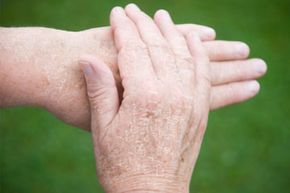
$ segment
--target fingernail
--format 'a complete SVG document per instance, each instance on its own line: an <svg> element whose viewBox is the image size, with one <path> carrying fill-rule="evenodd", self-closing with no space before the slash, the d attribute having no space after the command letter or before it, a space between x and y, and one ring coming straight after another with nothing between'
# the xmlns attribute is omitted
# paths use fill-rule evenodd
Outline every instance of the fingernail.
<svg viewBox="0 0 290 193"><path fill-rule="evenodd" d="M237 46L237 52L238 52L240 56L245 57L247 57L249 53L249 48L247 44L243 43L239 43Z"/></svg>
<svg viewBox="0 0 290 193"><path fill-rule="evenodd" d="M213 38L215 37L215 30L211 28L204 28L203 30L205 35L208 37Z"/></svg>
<svg viewBox="0 0 290 193"><path fill-rule="evenodd" d="M79 63L80 67L81 65L82 70L85 75L85 76L89 76L93 74L93 71L92 66L90 62L84 60L80 60Z"/></svg>
<svg viewBox="0 0 290 193"><path fill-rule="evenodd" d="M132 9L138 10L139 12L140 9L136 4L132 3L129 4L125 7Z"/></svg>
<svg viewBox="0 0 290 193"><path fill-rule="evenodd" d="M257 93L259 91L260 87L259 83L256 81L252 81L248 83L248 89L253 93Z"/></svg>
<svg viewBox="0 0 290 193"><path fill-rule="evenodd" d="M257 72L262 75L263 74L266 72L267 68L267 67L265 63L262 59L255 59L254 62L255 67Z"/></svg>
<svg viewBox="0 0 290 193"><path fill-rule="evenodd" d="M162 18L167 20L171 20L171 18L169 14L166 10L160 9L162 10L158 10L157 12Z"/></svg>
<svg viewBox="0 0 290 193"><path fill-rule="evenodd" d="M116 8L115 6L112 10L112 13L117 14L122 14L123 12L123 8L118 6Z"/></svg>

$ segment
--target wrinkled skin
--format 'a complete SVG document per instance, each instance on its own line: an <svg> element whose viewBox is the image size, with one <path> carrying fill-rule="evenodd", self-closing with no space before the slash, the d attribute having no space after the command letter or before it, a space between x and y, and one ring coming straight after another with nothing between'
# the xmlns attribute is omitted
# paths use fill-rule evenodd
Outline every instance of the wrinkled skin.
<svg viewBox="0 0 290 193"><path fill-rule="evenodd" d="M209 60L206 52L198 36L192 33L188 34L185 39L176 29L168 13L162 10L155 14L163 19L155 24L148 15L142 12L135 5L131 4L126 7L127 15L122 8L117 7L112 10L110 19L114 34L114 38L118 53L118 65L124 90L122 102L119 99L118 90L111 72L102 60L89 56L84 57L80 62L86 79L88 96L90 103L93 139L99 179L107 193L128 192L189 192L189 185L192 172L199 150L207 123L210 106L210 96L211 80Z"/></svg>
<svg viewBox="0 0 290 193"><path fill-rule="evenodd" d="M257 94L259 90L259 86L258 82L254 80L265 74L266 70L266 66L264 61L260 59L247 59L249 52L248 47L243 43L238 42L216 41L211 41L205 37L201 35L204 39L203 45L204 45L211 61L211 77L212 75L211 101L210 106L212 110L237 103L242 102L251 98ZM59 74L59 80L51 81L56 84L50 87L51 93L55 93L58 97L46 97L45 107L62 120L69 124L88 130L90 129L90 118L88 102L85 94L85 90L83 84L82 76L74 64L66 67L67 72ZM104 60L111 69L117 82L117 85L121 95L122 89L116 60L116 50L112 39L111 30L105 28L98 31L92 30L81 32L86 39L79 43L83 45L83 53L93 54ZM199 34L203 34L201 28L194 25L180 25L179 29L185 37L189 32L195 32ZM66 80L65 90L58 91L59 82L65 78ZM96 45L89 40L98 37L98 41ZM85 48L89 41L89 48L97 47L92 49ZM77 50L75 55L80 55ZM158 15L155 20L159 20ZM207 38L214 38L212 36Z"/></svg>
<svg viewBox="0 0 290 193"><path fill-rule="evenodd" d="M105 61L112 71L120 89L121 87L116 56L116 49L114 45L112 33L110 27L92 29L79 32L70 32L45 28L0 28L0 106L5 107L9 106L30 105L44 107L66 123L89 130L90 126L90 118L89 109L83 77L79 69L77 62L80 56L86 53L97 56L101 59ZM244 101L256 95L259 89L258 83L254 80L263 75L266 71L266 66L263 60L259 59L247 59L249 53L249 49L244 43L218 40L214 40L215 35L213 30L207 27L193 24L177 25L178 30L185 36L190 32L194 32L198 34L203 41L203 45L206 49L210 59L211 71L211 109L216 109L225 106ZM157 14L154 19L157 24L161 19ZM126 13L131 11L126 9Z"/></svg>

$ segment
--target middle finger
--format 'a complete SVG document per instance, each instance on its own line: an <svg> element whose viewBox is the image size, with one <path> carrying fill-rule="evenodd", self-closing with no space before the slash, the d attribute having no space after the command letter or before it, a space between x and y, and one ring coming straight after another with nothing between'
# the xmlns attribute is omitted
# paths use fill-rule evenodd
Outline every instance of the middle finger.
<svg viewBox="0 0 290 193"><path fill-rule="evenodd" d="M128 4L125 9L127 15L135 24L138 29L140 36L147 47L150 54L151 59L154 65L154 69L157 75L161 79L167 80L173 77L177 77L176 72L176 67L174 64L174 57L171 50L169 45L152 19L138 8L136 4Z"/></svg>

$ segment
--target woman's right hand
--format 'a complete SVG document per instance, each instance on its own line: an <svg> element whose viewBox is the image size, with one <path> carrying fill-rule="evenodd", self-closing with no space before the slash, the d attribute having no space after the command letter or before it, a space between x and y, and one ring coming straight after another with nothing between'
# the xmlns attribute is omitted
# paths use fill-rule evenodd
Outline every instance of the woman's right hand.
<svg viewBox="0 0 290 193"><path fill-rule="evenodd" d="M188 192L192 172L199 150L208 119L211 81L210 77L209 60L198 36L194 34L189 34L186 39L177 31L167 11L160 11L156 14L163 19L156 25L149 16L142 12L134 5L130 5L126 8L133 10L131 14L127 15L122 8L118 7L113 9L111 13L111 25L113 29L115 44L118 50L118 65L124 90L123 100L119 101L118 91L111 70L100 60L93 57L85 57L80 61L86 80L91 112L91 121L95 153L99 178L106 192Z"/></svg>

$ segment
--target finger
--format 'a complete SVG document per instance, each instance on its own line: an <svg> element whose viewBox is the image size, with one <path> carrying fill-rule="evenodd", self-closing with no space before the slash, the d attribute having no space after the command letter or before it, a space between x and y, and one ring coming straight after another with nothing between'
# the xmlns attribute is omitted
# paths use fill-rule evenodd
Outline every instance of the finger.
<svg viewBox="0 0 290 193"><path fill-rule="evenodd" d="M259 91L260 87L258 82L254 80L250 81L248 81L232 83L225 85L216 86L212 87L210 101L210 109L212 110L237 103L239 103L249 99L255 96Z"/></svg>
<svg viewBox="0 0 290 193"><path fill-rule="evenodd" d="M179 32L177 30L168 12L164 10L160 10L155 13L156 18L156 22L161 32L168 43L175 56L175 60L176 70L173 70L178 74L176 77L177 84L181 90L183 92L190 97L194 91L194 86L193 82L195 77L194 64L192 56L188 49L187 43L183 35ZM158 20L157 18L158 15Z"/></svg>
<svg viewBox="0 0 290 193"><path fill-rule="evenodd" d="M189 49L193 58L194 58L195 68L195 78L194 87L195 85L193 96L196 102L194 108L199 110L194 110L194 111L192 115L193 117L200 116L201 120L203 120L207 119L209 111L210 103L209 105L210 99L210 91L211 87L210 72L210 66L208 57L206 51L202 45L202 43L200 39L196 34L191 32L187 36L187 41ZM201 127L197 130L202 130L206 127ZM196 131L199 132L201 131Z"/></svg>
<svg viewBox="0 0 290 193"><path fill-rule="evenodd" d="M210 71L209 60L206 52L198 35L192 32L190 32L186 37L188 47L192 56L194 60L195 68L194 73L195 71L195 78L194 87L195 85L193 96L195 102L194 107L192 113L192 117L194 117L192 120L191 125L200 125L197 127L191 127L189 131L189 141L193 141L197 142L192 145L188 145L190 146L192 151L199 151L203 135L205 131L210 106L209 101L210 103L210 91L211 87L210 82ZM193 165L196 160L196 156L188 158ZM200 122L196 122L197 119Z"/></svg>
<svg viewBox="0 0 290 193"><path fill-rule="evenodd" d="M249 55L249 49L248 45L242 42L228 41L214 40L216 41L207 41L203 43L206 49L208 54L211 61L220 61L233 60L237 60L246 59Z"/></svg>
<svg viewBox="0 0 290 193"><path fill-rule="evenodd" d="M174 63L174 59L171 53L172 53L168 44L165 40L163 36L158 28L152 19L138 8L135 4L128 4L125 9L127 16L134 22L138 29L138 31L143 41L146 45L149 51L152 62L154 66L154 70L159 78L165 79L165 76L171 76L173 74L172 71L175 71L176 67Z"/></svg>
<svg viewBox="0 0 290 193"><path fill-rule="evenodd" d="M111 71L108 66L101 61L94 57L90 56L83 56L79 62L85 77L87 89L87 94L89 99L91 112L91 127L96 137L101 137L105 135L105 131L104 128L106 128L108 124L112 121L116 114L118 110L119 104L118 92L113 75Z"/></svg>
<svg viewBox="0 0 290 193"><path fill-rule="evenodd" d="M213 28L206 26L194 24L179 24L175 26L179 32L185 36L189 33L191 32L195 32L199 36L202 41L207 41L214 40L216 36L215 30ZM160 20L159 15L156 15L154 19L156 20L154 21Z"/></svg>
<svg viewBox="0 0 290 193"><path fill-rule="evenodd" d="M124 95L129 92L136 92L136 89L139 88L139 84L146 82L145 79L153 79L154 75L155 75L153 69L149 55L147 49L145 45L142 41L140 37L137 29L135 25L126 15L124 9L117 7L112 10L110 17L110 21L113 29L115 43L118 50L118 64L123 85L124 89Z"/></svg>
<svg viewBox="0 0 290 193"><path fill-rule="evenodd" d="M262 76L266 73L267 67L264 61L260 59L251 59L247 60L238 61L224 62L211 62L211 81L212 85L217 85L224 84L232 82L236 82L256 79Z"/></svg>
<svg viewBox="0 0 290 193"><path fill-rule="evenodd" d="M177 29L170 16L168 12L164 10L160 10L156 12L154 17L155 19L155 21L164 37L166 39L174 53L176 55L180 57L185 58L191 57L191 55L188 49L186 41L184 37Z"/></svg>
<svg viewBox="0 0 290 193"><path fill-rule="evenodd" d="M210 66L208 57L206 51L203 46L201 41L198 36L194 33L190 33L187 35L187 39L188 47L194 60L195 66L195 76L197 90L195 91L198 93L202 93L206 96L208 95L211 84L210 70Z"/></svg>
<svg viewBox="0 0 290 193"><path fill-rule="evenodd" d="M130 4L125 7L125 11L127 15L135 24L136 25L141 38L146 45L159 46L163 46L161 47L167 46L166 42L158 28L152 19L146 14L139 9L137 5L133 4Z"/></svg>
<svg viewBox="0 0 290 193"><path fill-rule="evenodd" d="M143 42L141 40L138 31L135 26L133 22L127 17L122 7L116 7L112 9L110 17L110 22L112 29L114 33L114 39L116 46L119 52L123 47L133 44L133 43L140 46L145 46Z"/></svg>

